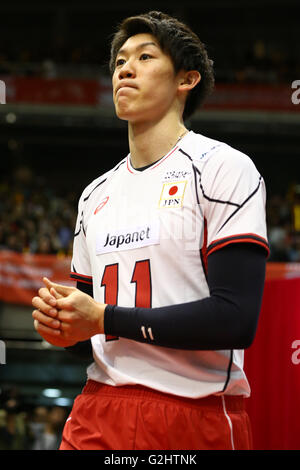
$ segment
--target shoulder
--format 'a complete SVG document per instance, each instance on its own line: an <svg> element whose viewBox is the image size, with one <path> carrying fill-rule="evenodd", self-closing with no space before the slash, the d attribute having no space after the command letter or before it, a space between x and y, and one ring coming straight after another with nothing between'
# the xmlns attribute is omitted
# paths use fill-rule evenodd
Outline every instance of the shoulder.
<svg viewBox="0 0 300 470"><path fill-rule="evenodd" d="M125 165L126 161L126 158L122 159L117 165L108 171L104 173L95 179L89 184L86 186L82 193L80 197L79 203L80 205L86 202L94 192L113 177L118 171L122 169L124 163Z"/></svg>
<svg viewBox="0 0 300 470"><path fill-rule="evenodd" d="M186 152L194 164L200 171L205 169L216 172L221 170L225 171L234 170L247 170L252 169L252 172L256 170L254 163L249 156L224 142L206 137L206 136L191 131L188 136L188 137L182 144L182 150Z"/></svg>
<svg viewBox="0 0 300 470"><path fill-rule="evenodd" d="M264 181L250 157L244 153L223 142L208 138L199 134L192 133L189 139L185 142L185 148L193 165L203 196L207 200L231 201L233 203L239 204L251 194L254 194L259 188L264 186Z"/></svg>

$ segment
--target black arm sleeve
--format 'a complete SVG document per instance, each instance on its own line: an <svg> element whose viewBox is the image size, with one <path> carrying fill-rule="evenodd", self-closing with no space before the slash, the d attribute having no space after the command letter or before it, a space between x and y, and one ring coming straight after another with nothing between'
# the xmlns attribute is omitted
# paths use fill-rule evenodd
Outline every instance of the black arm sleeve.
<svg viewBox="0 0 300 470"><path fill-rule="evenodd" d="M108 305L105 310L104 325L106 334L122 337L145 343L179 349L198 350L244 349L250 346L255 335L262 299L265 275L266 259L266 253L264 249L254 244L240 243L242 244L232 244L213 253L208 256L208 267L207 280L210 292L210 296L201 300L158 308L126 308ZM146 340L141 328L148 335ZM147 328L151 328L152 340Z"/></svg>
<svg viewBox="0 0 300 470"><path fill-rule="evenodd" d="M93 355L91 342L90 340L86 340L86 341L79 342L72 346L68 347L64 348L73 355L87 360L93 360ZM92 297L93 297L93 286L89 284L78 281L76 287L83 292L84 292Z"/></svg>

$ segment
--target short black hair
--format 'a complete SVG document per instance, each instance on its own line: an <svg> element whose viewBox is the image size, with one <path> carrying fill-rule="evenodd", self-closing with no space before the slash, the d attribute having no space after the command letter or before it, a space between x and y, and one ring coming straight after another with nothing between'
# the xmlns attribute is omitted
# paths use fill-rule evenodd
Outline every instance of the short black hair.
<svg viewBox="0 0 300 470"><path fill-rule="evenodd" d="M188 26L177 19L159 11L150 11L150 12L136 16L129 17L123 20L113 37L111 45L111 52L109 66L112 75L115 68L115 63L118 52L127 39L137 34L144 33L148 33L154 36L157 40L162 50L170 56L174 66L175 74L182 70L195 70L199 71L201 78L200 82L189 92L185 105L183 116L184 119L189 118L211 93L214 87L214 79L213 62L208 58L208 54L205 46L194 32Z"/></svg>

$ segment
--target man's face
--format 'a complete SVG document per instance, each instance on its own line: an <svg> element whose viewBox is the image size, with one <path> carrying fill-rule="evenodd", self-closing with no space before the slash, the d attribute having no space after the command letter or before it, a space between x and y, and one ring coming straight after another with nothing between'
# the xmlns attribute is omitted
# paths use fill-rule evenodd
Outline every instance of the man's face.
<svg viewBox="0 0 300 470"><path fill-rule="evenodd" d="M123 45L117 54L114 74L112 79L113 87L113 98L117 116L121 119L127 120L130 122L154 122L162 117L167 111L171 109L175 102L179 80L175 74L173 64L170 57L163 52L159 46L157 40L150 34L143 33L130 37Z"/></svg>

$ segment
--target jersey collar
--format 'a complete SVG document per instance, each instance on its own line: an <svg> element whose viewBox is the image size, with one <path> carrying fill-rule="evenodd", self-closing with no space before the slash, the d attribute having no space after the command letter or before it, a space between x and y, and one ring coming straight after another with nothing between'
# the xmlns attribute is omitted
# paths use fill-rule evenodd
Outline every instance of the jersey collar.
<svg viewBox="0 0 300 470"><path fill-rule="evenodd" d="M185 138L190 134L190 130L168 153L157 161L152 164L147 166L142 170L138 170L133 167L131 163L130 152L127 156L127 163L126 161L127 169L128 171L133 174L140 174L144 172L145 171L152 171L156 168L162 164L178 150L180 145Z"/></svg>

